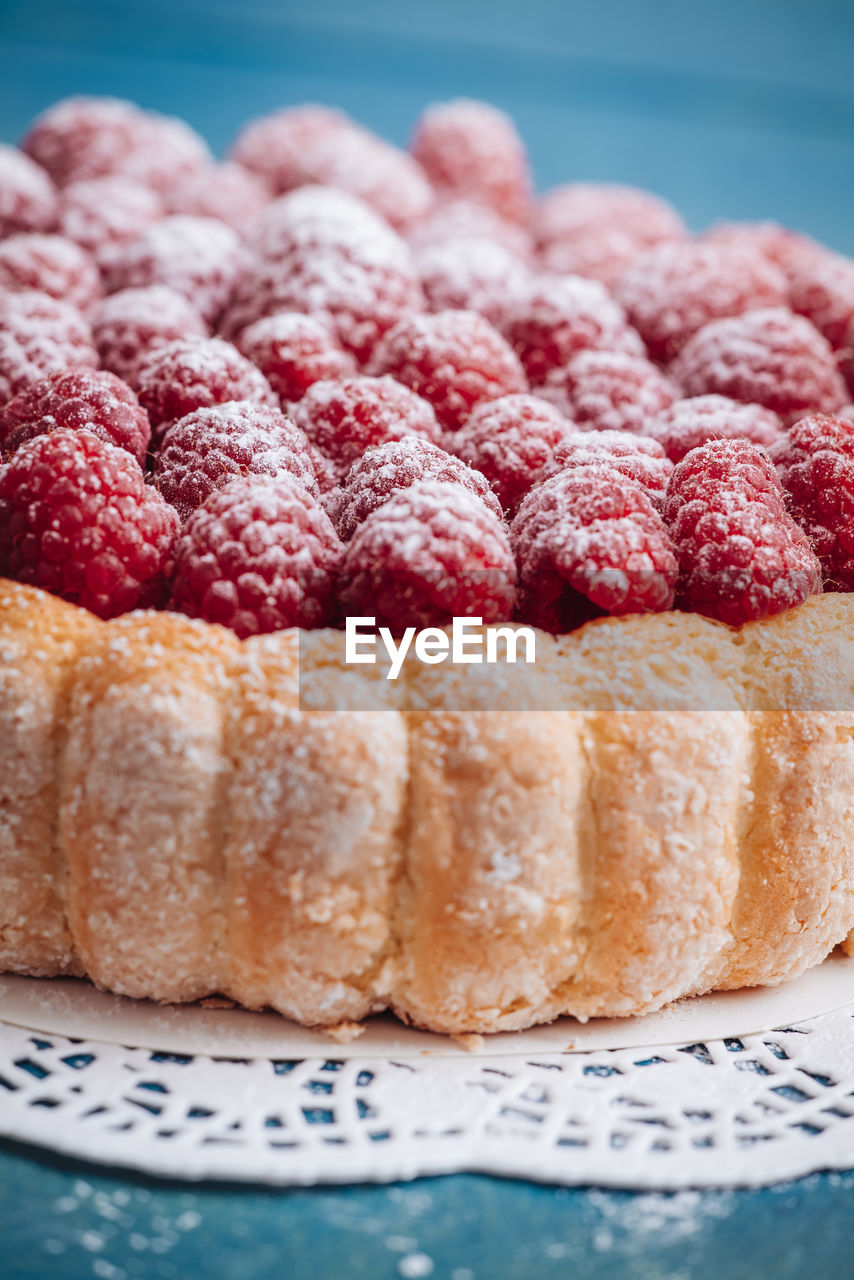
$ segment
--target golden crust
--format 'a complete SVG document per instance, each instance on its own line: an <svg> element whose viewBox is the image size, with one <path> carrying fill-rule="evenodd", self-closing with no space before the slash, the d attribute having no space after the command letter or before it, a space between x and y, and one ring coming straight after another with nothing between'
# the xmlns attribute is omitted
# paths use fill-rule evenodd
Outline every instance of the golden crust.
<svg viewBox="0 0 854 1280"><path fill-rule="evenodd" d="M518 1028L560 1015L630 1015L703 990L780 981L817 962L854 929L854 596L820 596L788 614L737 630L679 613L599 620L559 640L538 633L536 667L431 668L408 658L397 683L382 668L346 668L341 633L281 633L240 643L229 633L170 614L138 613L107 624L35 590L0 581L0 968L41 975L84 971L107 989L177 1002L220 991L251 1007L270 1005L304 1023L331 1025L389 1006L417 1025L458 1033Z"/></svg>

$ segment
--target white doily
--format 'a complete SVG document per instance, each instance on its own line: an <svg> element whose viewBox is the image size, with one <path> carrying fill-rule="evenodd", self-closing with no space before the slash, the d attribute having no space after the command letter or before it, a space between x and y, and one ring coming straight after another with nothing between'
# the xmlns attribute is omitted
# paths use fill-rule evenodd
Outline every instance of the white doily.
<svg viewBox="0 0 854 1280"><path fill-rule="evenodd" d="M822 1169L854 1168L854 1005L797 1026L755 1036L670 1048L615 1050L561 1055L431 1058L402 1061L325 1057L302 1061L226 1060L165 1054L35 1032L0 1023L0 1129L4 1135L82 1158L174 1177L254 1180L282 1185L406 1179L425 1174L478 1171L559 1183L666 1189L764 1184Z"/></svg>

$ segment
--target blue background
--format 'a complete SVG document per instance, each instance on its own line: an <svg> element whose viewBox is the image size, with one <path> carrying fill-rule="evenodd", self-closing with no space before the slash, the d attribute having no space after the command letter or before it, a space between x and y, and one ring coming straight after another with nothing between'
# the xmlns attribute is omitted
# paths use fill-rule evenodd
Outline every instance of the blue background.
<svg viewBox="0 0 854 1280"><path fill-rule="evenodd" d="M147 105L184 116L222 150L245 119L289 101L312 99L337 103L401 144L426 100L457 94L487 97L512 112L526 138L540 187L573 178L613 179L647 185L673 200L695 227L719 217L775 217L854 254L854 7L849 0L590 0L421 0L144 0L0 0L0 136L16 140L34 114L58 97L81 90L132 96Z"/></svg>
<svg viewBox="0 0 854 1280"><path fill-rule="evenodd" d="M113 93L186 118L221 152L245 119L290 101L313 99L339 104L388 137L404 143L424 102L457 94L487 97L513 113L529 146L539 187L579 178L627 181L651 187L673 200L695 228L721 217L776 218L854 254L854 5L848 0L720 0L602 0L586 3L437 0L420 4L374 0L145 0L0 0L0 137L16 141L37 111L71 92ZM8 1143L0 1145L0 1276L7 1280L29 1277L241 1277L394 1277L404 1254L419 1249L435 1262L434 1276L463 1280L520 1280L571 1275L579 1280L702 1280L723 1275L730 1280L846 1280L854 1275L854 1175L822 1175L761 1192L714 1193L672 1200L456 1176L399 1187L283 1191L175 1186L88 1168Z"/></svg>

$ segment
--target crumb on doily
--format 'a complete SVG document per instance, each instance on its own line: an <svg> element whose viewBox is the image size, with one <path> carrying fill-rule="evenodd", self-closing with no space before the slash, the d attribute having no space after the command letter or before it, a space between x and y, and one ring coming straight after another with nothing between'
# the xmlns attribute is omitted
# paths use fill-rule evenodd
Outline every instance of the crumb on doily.
<svg viewBox="0 0 854 1280"><path fill-rule="evenodd" d="M364 1034L367 1028L365 1023L349 1022L345 1021L335 1025L322 1028L322 1033L337 1044L347 1044L354 1041Z"/></svg>

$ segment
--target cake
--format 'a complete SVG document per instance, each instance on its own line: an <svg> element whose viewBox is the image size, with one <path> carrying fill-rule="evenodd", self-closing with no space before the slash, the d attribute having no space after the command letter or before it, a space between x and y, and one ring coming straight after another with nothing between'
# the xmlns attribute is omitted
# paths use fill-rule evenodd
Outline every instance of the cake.
<svg viewBox="0 0 854 1280"><path fill-rule="evenodd" d="M534 204L521 145L501 113L470 102L426 111L407 156L326 108L298 108L250 125L232 149L226 198L198 200L218 171L192 132L126 104L79 99L52 109L32 128L12 177L42 186L54 204L4 197L10 220L0 256L0 724L0 970L39 977L76 976L123 995L179 1004L215 995L315 1026L341 1027L388 1008L411 1024L454 1035L520 1029L559 1017L633 1016L709 991L783 982L822 960L854 931L854 428L847 406L854 310L837 287L851 264L805 238L761 223L691 236L665 202L631 189L569 184ZM123 211L102 265L88 261L84 212L117 183L153 192L135 239ZM350 622L369 616L388 649L367 666L350 653ZM53 233L70 192L81 242L71 254ZM475 666L456 657L459 619L471 642L505 657ZM82 255L93 287L83 316L75 265ZM536 650L536 661L509 661L513 641Z"/></svg>

